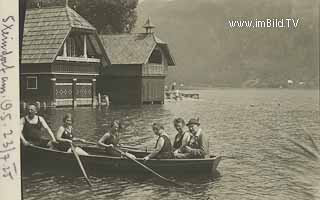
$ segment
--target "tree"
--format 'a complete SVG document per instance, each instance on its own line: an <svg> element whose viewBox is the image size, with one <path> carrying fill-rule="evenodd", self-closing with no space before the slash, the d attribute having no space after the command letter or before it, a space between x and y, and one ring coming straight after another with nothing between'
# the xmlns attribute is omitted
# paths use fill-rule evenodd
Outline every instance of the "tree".
<svg viewBox="0 0 320 200"><path fill-rule="evenodd" d="M135 25L137 18L136 8L139 0L69 0L68 5L75 10L82 16L89 21L92 25L96 27L98 33L128 33L132 31ZM52 6L62 6L66 4L66 0L28 0L27 8L45 7Z"/></svg>

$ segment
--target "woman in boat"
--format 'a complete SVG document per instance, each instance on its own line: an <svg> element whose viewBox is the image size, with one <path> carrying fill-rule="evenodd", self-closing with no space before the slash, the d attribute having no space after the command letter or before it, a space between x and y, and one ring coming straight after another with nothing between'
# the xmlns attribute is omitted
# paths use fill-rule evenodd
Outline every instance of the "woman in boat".
<svg viewBox="0 0 320 200"><path fill-rule="evenodd" d="M109 155L119 157L121 156L121 153L113 149L116 147L121 147L120 143L119 145L120 137L120 132L122 129L122 123L118 120L114 120L111 124L110 131L106 133L99 139L98 144L99 146L107 148L106 149L106 151ZM127 153L126 154L126 155L132 157L130 158L135 158L135 156L131 154Z"/></svg>
<svg viewBox="0 0 320 200"><path fill-rule="evenodd" d="M173 124L174 122L174 126L178 133L176 134L173 145L174 150L174 154L175 158L180 158L184 156L182 152L183 149L187 144L189 136L189 132L184 130L185 125L185 121L181 118L175 118Z"/></svg>
<svg viewBox="0 0 320 200"><path fill-rule="evenodd" d="M37 115L37 107L33 104L29 104L27 110L28 112L26 116L21 118L20 120L21 134L21 140L23 145L27 146L31 144L39 146L50 147L52 147L52 143L51 140L48 144L48 140L44 140L43 137L43 133L42 128L44 128L49 134L52 139L53 142L56 142L54 135L49 127L43 117Z"/></svg>
<svg viewBox="0 0 320 200"><path fill-rule="evenodd" d="M120 136L120 130L122 129L122 125L120 121L118 120L114 120L111 124L110 131L106 133L99 139L98 144L99 145L103 147L110 148L110 149L116 146L119 146Z"/></svg>
<svg viewBox="0 0 320 200"><path fill-rule="evenodd" d="M157 123L155 123L152 125L152 129L154 133L154 134L158 136L158 138L155 146L155 150L145 157L144 156L144 160L148 160L152 158L159 159L170 159L174 157L173 154L173 148L170 140L168 136L165 131L163 126Z"/></svg>
<svg viewBox="0 0 320 200"><path fill-rule="evenodd" d="M200 127L199 119L195 119L194 118L190 119L187 125L190 133L188 138L187 143L182 149L183 154L184 154L183 158L205 158L208 154L208 144L205 136L201 128Z"/></svg>
<svg viewBox="0 0 320 200"><path fill-rule="evenodd" d="M85 140L80 138L74 137L73 124L73 118L72 114L68 113L63 117L63 125L59 127L59 128L56 134L58 143L58 144L54 146L60 150L69 152L73 151L71 149L71 144L75 141L79 141L85 143L87 142ZM83 149L79 147L75 147L75 151L79 154L82 155L88 155L88 153L83 150Z"/></svg>

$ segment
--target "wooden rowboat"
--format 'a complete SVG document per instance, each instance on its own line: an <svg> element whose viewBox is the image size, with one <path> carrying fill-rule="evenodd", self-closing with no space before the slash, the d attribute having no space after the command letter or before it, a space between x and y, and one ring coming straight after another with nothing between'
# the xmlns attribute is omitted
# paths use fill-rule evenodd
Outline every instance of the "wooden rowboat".
<svg viewBox="0 0 320 200"><path fill-rule="evenodd" d="M38 171L42 169L46 170L80 172L79 167L72 153L35 146L22 146L21 149L22 173L29 170ZM143 150L121 149L134 155L138 158L136 160L144 164L150 168L160 173L182 174L189 175L203 173L215 173L218 165L222 157L214 157L202 159L151 159L146 162L144 162L142 158L149 153ZM112 157L106 153L105 149L99 148L95 146L89 146L85 147L80 147L90 154L88 155L79 155L84 167L89 175L97 174L102 175L115 172L128 173L133 173L146 172L143 168L125 157Z"/></svg>

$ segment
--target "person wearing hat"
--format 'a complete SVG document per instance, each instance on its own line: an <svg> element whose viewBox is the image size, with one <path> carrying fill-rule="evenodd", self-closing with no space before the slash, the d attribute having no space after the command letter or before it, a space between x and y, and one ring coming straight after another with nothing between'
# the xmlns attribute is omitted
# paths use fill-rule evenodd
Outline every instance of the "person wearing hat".
<svg viewBox="0 0 320 200"><path fill-rule="evenodd" d="M208 145L207 140L205 136L200 127L199 119L197 119L191 118L187 124L189 131L189 138L188 138L186 146L184 147L183 148L184 157L187 158L205 158L208 153Z"/></svg>
<svg viewBox="0 0 320 200"><path fill-rule="evenodd" d="M155 146L155 150L145 157L144 156L144 160L148 160L152 158L159 159L169 159L173 158L173 148L170 140L168 136L164 130L164 127L161 125L157 123L153 123L152 127L154 134L158 136L158 138Z"/></svg>

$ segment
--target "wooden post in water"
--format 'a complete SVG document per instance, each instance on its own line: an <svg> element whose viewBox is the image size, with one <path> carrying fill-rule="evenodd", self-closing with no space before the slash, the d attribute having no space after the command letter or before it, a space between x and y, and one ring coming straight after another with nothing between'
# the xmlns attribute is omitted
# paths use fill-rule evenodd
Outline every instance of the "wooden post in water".
<svg viewBox="0 0 320 200"><path fill-rule="evenodd" d="M108 95L105 95L105 98L106 106L109 106L110 104Z"/></svg>
<svg viewBox="0 0 320 200"><path fill-rule="evenodd" d="M101 95L102 94L98 93L98 105L101 106Z"/></svg>

